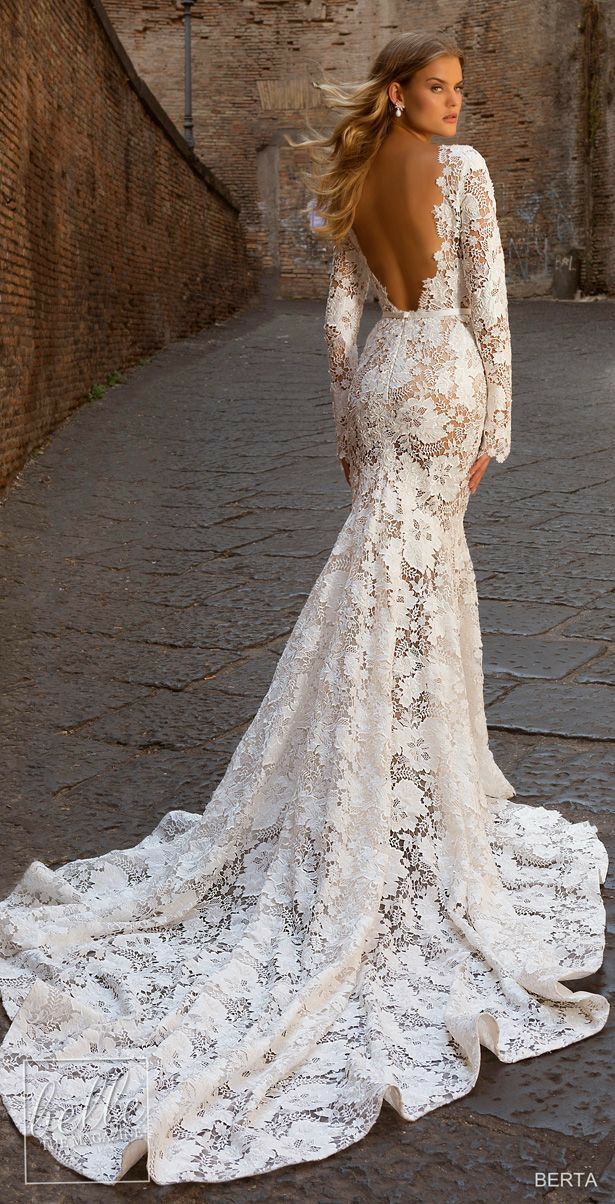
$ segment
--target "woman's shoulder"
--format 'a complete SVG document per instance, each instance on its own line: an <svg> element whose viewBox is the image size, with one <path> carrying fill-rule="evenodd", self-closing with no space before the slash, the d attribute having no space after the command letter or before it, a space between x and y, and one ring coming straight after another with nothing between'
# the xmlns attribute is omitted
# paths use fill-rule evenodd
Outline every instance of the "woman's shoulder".
<svg viewBox="0 0 615 1204"><path fill-rule="evenodd" d="M461 160L466 167L471 168L481 168L488 171L488 166L485 158L478 149L469 144L448 144L450 150L453 155Z"/></svg>
<svg viewBox="0 0 615 1204"><path fill-rule="evenodd" d="M475 192L476 188L491 190L493 186L487 162L483 155L474 146L467 144L449 144L449 164L452 164L453 190L459 203L466 196Z"/></svg>

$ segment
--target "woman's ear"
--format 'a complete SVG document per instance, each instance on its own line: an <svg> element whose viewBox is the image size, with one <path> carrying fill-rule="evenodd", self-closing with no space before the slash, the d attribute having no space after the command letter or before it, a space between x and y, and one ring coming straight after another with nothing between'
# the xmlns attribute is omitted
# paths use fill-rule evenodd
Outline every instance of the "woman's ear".
<svg viewBox="0 0 615 1204"><path fill-rule="evenodd" d="M388 97L393 104L397 105L402 98L397 96L399 89L397 84L398 83L394 82L389 85L387 92Z"/></svg>

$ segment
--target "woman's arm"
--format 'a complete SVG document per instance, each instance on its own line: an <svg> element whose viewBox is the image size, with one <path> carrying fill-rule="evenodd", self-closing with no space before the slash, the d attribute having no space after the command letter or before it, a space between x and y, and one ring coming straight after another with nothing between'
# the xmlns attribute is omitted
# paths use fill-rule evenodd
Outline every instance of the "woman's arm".
<svg viewBox="0 0 615 1204"><path fill-rule="evenodd" d="M357 339L359 326L369 282L369 270L363 258L348 235L335 246L332 259L328 294L325 313L324 330L327 352L332 404L336 432L337 454L339 460L349 460L349 435L347 419L347 401L350 384L358 362Z"/></svg>
<svg viewBox="0 0 615 1204"><path fill-rule="evenodd" d="M477 455L487 454L502 463L510 452L512 383L511 372L511 348L504 257L498 225L493 185L484 157L474 148L468 146L469 156L462 187L461 214L461 241L464 275L469 293L472 325L483 364L487 383L487 407L482 439Z"/></svg>

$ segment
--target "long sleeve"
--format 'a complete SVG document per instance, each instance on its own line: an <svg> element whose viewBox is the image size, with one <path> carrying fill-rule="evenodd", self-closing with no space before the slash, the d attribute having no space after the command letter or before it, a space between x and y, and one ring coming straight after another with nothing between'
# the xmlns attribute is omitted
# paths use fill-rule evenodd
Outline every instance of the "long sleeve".
<svg viewBox="0 0 615 1204"><path fill-rule="evenodd" d="M349 459L349 434L347 418L347 405L349 388L358 362L357 338L362 313L369 282L369 269L360 253L348 236L336 244L333 254L325 313L324 331L327 350L332 404L335 424L338 459Z"/></svg>
<svg viewBox="0 0 615 1204"><path fill-rule="evenodd" d="M464 276L469 296L472 325L485 372L487 387L487 405L483 434L478 454L486 453L502 463L510 452L512 384L510 337L504 256L496 213L496 205L493 186L485 159L475 148L468 148L470 155L463 182L461 209L461 244Z"/></svg>

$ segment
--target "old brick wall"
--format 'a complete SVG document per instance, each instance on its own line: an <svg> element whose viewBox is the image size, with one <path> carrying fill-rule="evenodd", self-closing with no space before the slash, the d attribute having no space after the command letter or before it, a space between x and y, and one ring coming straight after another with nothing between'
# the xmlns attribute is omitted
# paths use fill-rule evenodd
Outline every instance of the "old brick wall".
<svg viewBox="0 0 615 1204"><path fill-rule="evenodd" d="M582 137L585 153L582 157L585 174L583 194L585 242L588 249L585 271L592 290L612 294L615 290L615 243L614 232L615 210L615 80L615 1L584 0L582 23L584 49L582 88Z"/></svg>
<svg viewBox="0 0 615 1204"><path fill-rule="evenodd" d="M234 188L241 201L251 251L262 267L280 271L280 293L291 296L321 296L325 281L329 250L317 240L298 209L309 199L297 175L302 160L283 143L282 132L299 133L306 111L317 128L327 128L331 116L319 106L314 81L329 79L352 82L362 79L377 51L394 34L409 28L441 29L454 34L466 54L466 96L456 140L475 145L488 159L496 185L511 295L541 295L550 291L555 251L577 245L582 251L582 286L589 292L615 289L612 237L615 183L606 133L612 119L613 7L611 0L450 0L441 0L435 12L431 0L276 0L195 0L192 12L195 142L200 153ZM182 7L180 0L105 0L110 17L144 77L178 124L183 120L181 35ZM585 77L588 67L593 81L592 113L589 117ZM589 126L597 133L598 148L590 149Z"/></svg>
<svg viewBox="0 0 615 1204"><path fill-rule="evenodd" d="M42 0L24 6L19 0L1 0L0 17L2 64L0 79L1 192L0 213L2 248L0 406L0 487L10 481L32 451L86 397L92 385L146 356L172 339L195 332L212 320L230 315L253 287L237 205L229 192L191 152L135 72L97 0Z"/></svg>

